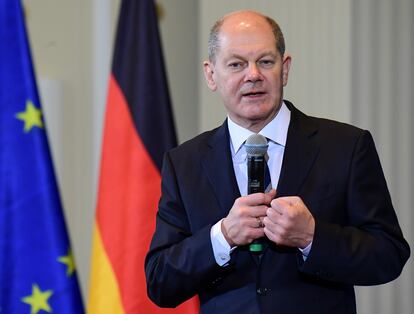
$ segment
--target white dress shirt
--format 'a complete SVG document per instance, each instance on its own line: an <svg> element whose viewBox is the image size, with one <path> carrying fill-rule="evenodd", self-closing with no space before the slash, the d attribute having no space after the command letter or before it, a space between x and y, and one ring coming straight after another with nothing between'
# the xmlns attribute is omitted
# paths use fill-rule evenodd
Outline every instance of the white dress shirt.
<svg viewBox="0 0 414 314"><path fill-rule="evenodd" d="M279 180L290 120L290 111L283 102L281 107L274 119L267 124L259 133L268 139L268 165L271 179L272 187L277 187ZM240 193L243 196L247 195L247 153L244 144L248 137L254 133L249 130L244 128L237 124L228 117L227 119L230 138L230 146L234 170ZM221 231L221 227L222 219L212 227L210 233L215 259L220 266L224 266L229 262L231 253L236 247L230 248ZM304 259L306 258L310 250L311 244L302 251Z"/></svg>

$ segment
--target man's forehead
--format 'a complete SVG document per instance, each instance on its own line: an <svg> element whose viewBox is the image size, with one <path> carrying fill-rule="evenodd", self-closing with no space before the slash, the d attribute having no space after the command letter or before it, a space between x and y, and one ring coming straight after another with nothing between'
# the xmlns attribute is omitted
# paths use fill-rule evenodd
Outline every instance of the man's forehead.
<svg viewBox="0 0 414 314"><path fill-rule="evenodd" d="M259 12L251 10L241 10L239 11L235 11L228 14L223 17L223 21L227 21L239 19L246 19L244 20L253 19L265 19L266 17L262 14Z"/></svg>
<svg viewBox="0 0 414 314"><path fill-rule="evenodd" d="M223 32L229 29L243 31L254 28L260 28L267 29L271 31L271 27L264 16L258 13L250 11L240 11L242 12L237 12L224 17L223 23L221 29Z"/></svg>
<svg viewBox="0 0 414 314"><path fill-rule="evenodd" d="M243 29L244 25L239 28L223 28L219 36L220 47L219 50L225 49L230 53L236 54L248 51L257 51L261 53L268 53L276 54L276 49L275 38L273 33L270 28L266 28L254 26L250 26Z"/></svg>

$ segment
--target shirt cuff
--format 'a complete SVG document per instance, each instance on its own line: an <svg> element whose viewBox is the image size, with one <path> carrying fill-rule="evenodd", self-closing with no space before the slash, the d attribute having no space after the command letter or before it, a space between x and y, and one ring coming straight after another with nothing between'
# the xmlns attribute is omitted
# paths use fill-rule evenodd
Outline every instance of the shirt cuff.
<svg viewBox="0 0 414 314"><path fill-rule="evenodd" d="M235 247L231 248L224 236L221 229L222 220L218 221L211 229L210 234L213 251L216 263L220 266L226 266L230 260L230 256L231 252L235 249Z"/></svg>
<svg viewBox="0 0 414 314"><path fill-rule="evenodd" d="M312 241L309 245L302 249L300 248L298 248L302 254L303 259L305 262L310 252L312 245L313 242Z"/></svg>

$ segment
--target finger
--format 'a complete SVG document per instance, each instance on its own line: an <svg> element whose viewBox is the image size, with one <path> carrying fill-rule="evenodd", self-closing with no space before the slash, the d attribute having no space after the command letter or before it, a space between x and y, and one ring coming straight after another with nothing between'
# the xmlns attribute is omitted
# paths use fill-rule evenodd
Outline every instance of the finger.
<svg viewBox="0 0 414 314"><path fill-rule="evenodd" d="M278 214L278 215L282 215L287 211L286 208L286 204L278 199L274 199L271 203L269 209L274 212ZM268 209L267 214L267 216L270 212Z"/></svg>
<svg viewBox="0 0 414 314"><path fill-rule="evenodd" d="M242 245L250 243L254 240L260 238L264 236L264 233L263 228L247 228L243 230L243 232L240 237L238 242L237 243L238 245Z"/></svg>
<svg viewBox="0 0 414 314"><path fill-rule="evenodd" d="M285 204L285 206L295 206L303 203L300 197L296 196L288 196L284 197L280 197L278 198L281 203Z"/></svg>
<svg viewBox="0 0 414 314"><path fill-rule="evenodd" d="M261 228L263 227L262 218L258 217L251 217L247 219L246 218L246 222L245 226L247 227L254 228Z"/></svg>
<svg viewBox="0 0 414 314"><path fill-rule="evenodd" d="M258 218L260 222L260 226L258 227L263 228L264 226L264 220L265 216L263 217L256 217Z"/></svg>
<svg viewBox="0 0 414 314"><path fill-rule="evenodd" d="M284 207L289 206L290 203L282 197L279 197L272 200L270 206L276 208L280 208Z"/></svg>
<svg viewBox="0 0 414 314"><path fill-rule="evenodd" d="M296 197L279 197L271 201L270 206L275 210L281 214L283 215L286 212L290 210L298 204L300 200L300 198Z"/></svg>
<svg viewBox="0 0 414 314"><path fill-rule="evenodd" d="M269 205L272 199L273 194L269 192L270 193L255 193L247 195L236 200L236 202L239 202L239 205L251 206L260 205Z"/></svg>
<svg viewBox="0 0 414 314"><path fill-rule="evenodd" d="M266 216L266 212L269 207L264 205L259 205L261 206L255 206L245 207L243 211L243 216L252 217L262 217Z"/></svg>
<svg viewBox="0 0 414 314"><path fill-rule="evenodd" d="M275 228L276 224L268 217L264 217L263 220L264 228L266 228L273 231Z"/></svg>
<svg viewBox="0 0 414 314"><path fill-rule="evenodd" d="M264 226L264 221L263 223L264 217L262 216L260 217L255 217L256 223L256 228L263 228Z"/></svg>
<svg viewBox="0 0 414 314"><path fill-rule="evenodd" d="M273 208L268 208L266 212L266 216L271 222L276 224L280 224L283 218L283 215L278 211Z"/></svg>
<svg viewBox="0 0 414 314"><path fill-rule="evenodd" d="M279 218L275 221L270 218L270 217L267 216L263 218L263 226L269 229L274 233L284 232L285 228L285 224L284 221Z"/></svg>
<svg viewBox="0 0 414 314"><path fill-rule="evenodd" d="M276 244L283 244L283 240L277 232L273 232L273 231L266 227L262 229L264 233L268 239Z"/></svg>
<svg viewBox="0 0 414 314"><path fill-rule="evenodd" d="M277 193L276 189L273 189L273 188L265 194L269 195L271 199L274 199L275 198Z"/></svg>
<svg viewBox="0 0 414 314"><path fill-rule="evenodd" d="M248 243L251 243L253 240L258 239L264 237L265 233L263 228L252 228L249 232Z"/></svg>
<svg viewBox="0 0 414 314"><path fill-rule="evenodd" d="M264 220L265 216L258 216L254 217L250 217L245 219L245 223L244 226L254 228L263 228L264 226Z"/></svg>

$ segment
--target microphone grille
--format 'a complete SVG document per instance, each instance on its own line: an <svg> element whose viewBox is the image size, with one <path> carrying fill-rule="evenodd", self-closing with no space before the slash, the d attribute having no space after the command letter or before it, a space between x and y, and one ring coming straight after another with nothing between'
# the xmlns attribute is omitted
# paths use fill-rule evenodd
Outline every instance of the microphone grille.
<svg viewBox="0 0 414 314"><path fill-rule="evenodd" d="M268 145L267 139L263 136L259 134L252 134L252 135L248 137L245 143L245 145L246 151L248 155L265 155L267 151Z"/></svg>

